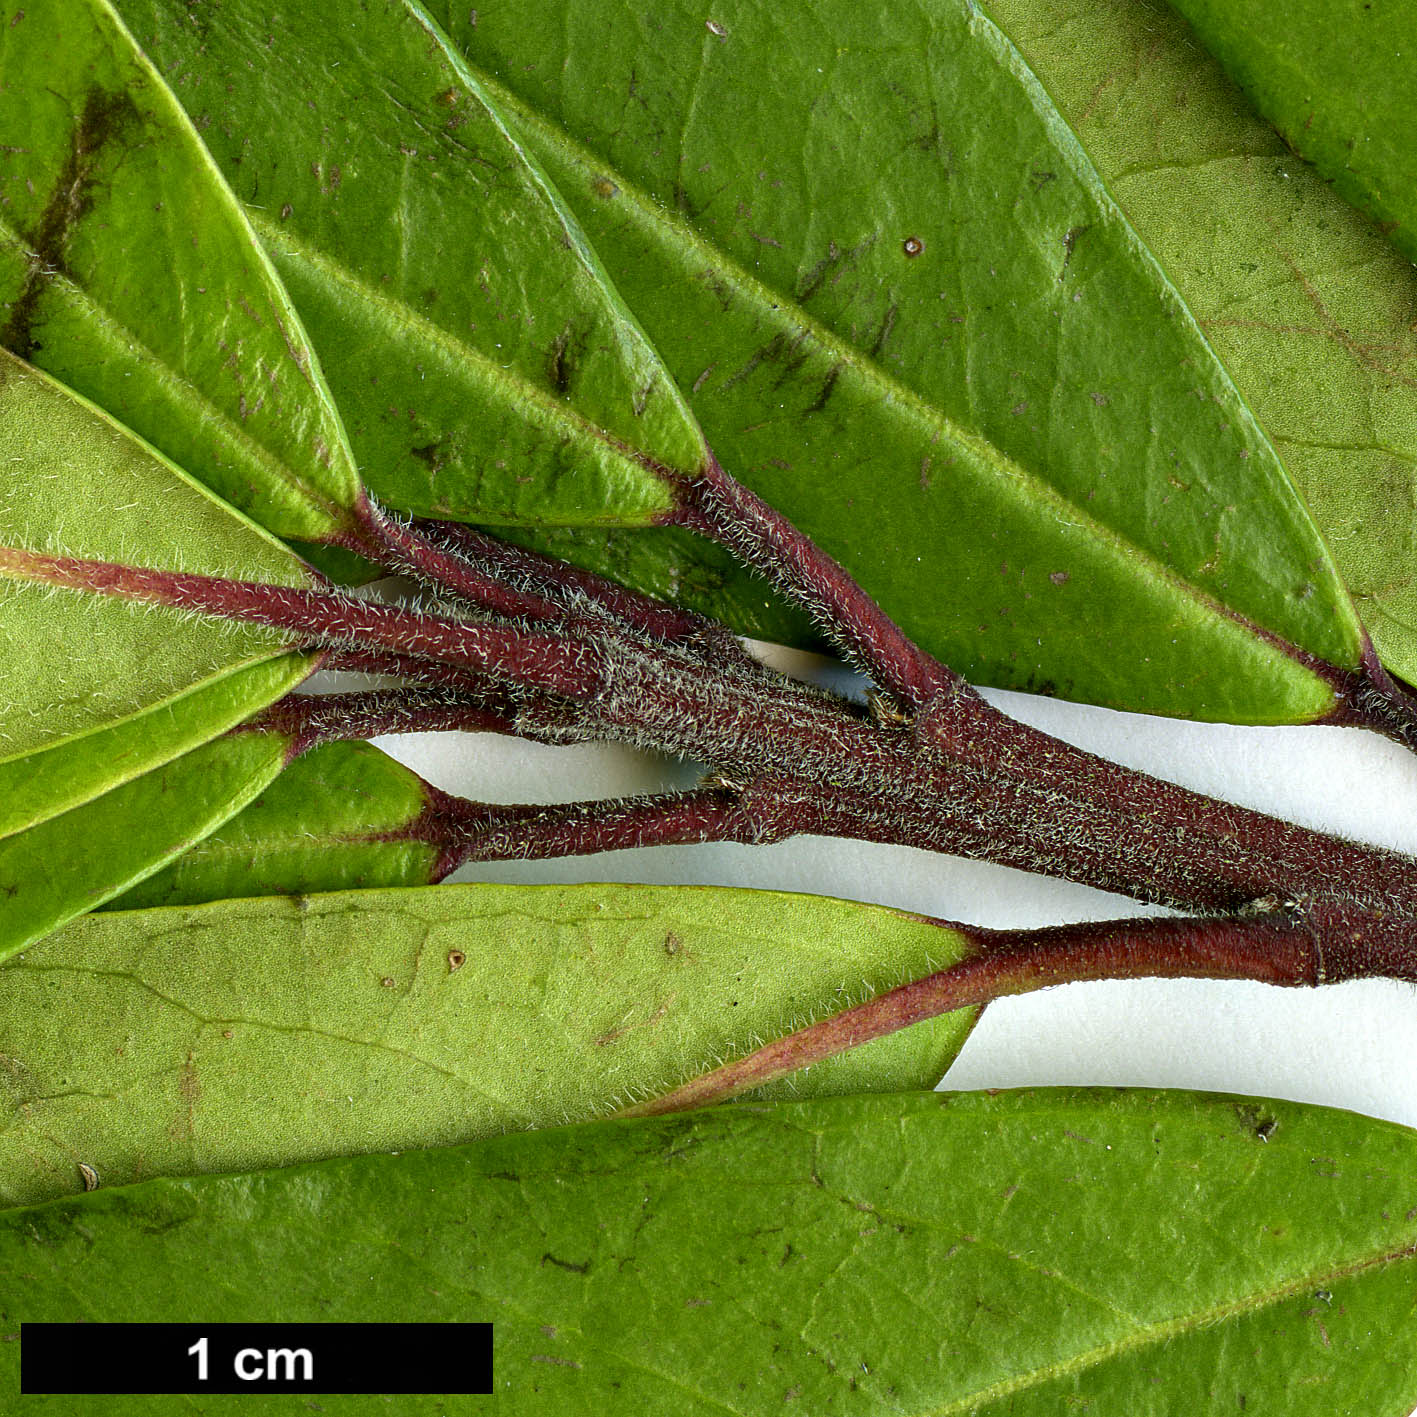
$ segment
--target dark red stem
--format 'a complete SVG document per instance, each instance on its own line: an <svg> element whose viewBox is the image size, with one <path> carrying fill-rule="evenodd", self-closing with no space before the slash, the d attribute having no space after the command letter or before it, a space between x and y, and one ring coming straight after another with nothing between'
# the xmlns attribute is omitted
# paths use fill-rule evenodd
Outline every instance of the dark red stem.
<svg viewBox="0 0 1417 1417"><path fill-rule="evenodd" d="M1152 977L1243 979L1301 988L1373 976L1417 981L1417 951L1411 942L1395 948L1373 940L1363 915L1321 908L1296 915L1277 910L1253 917L1112 921L1033 931L992 931L938 920L939 927L963 936L975 952L951 967L896 988L776 1040L751 1053L709 1071L660 1096L630 1108L622 1115L648 1115L689 1109L718 1102L908 1026L953 1010L1071 982Z"/></svg>
<svg viewBox="0 0 1417 1417"><path fill-rule="evenodd" d="M714 460L696 480L682 484L678 522L721 544L808 611L852 663L861 668L900 703L914 709L933 700L975 695L973 689L959 676L914 644L845 570L783 516L726 473Z"/></svg>

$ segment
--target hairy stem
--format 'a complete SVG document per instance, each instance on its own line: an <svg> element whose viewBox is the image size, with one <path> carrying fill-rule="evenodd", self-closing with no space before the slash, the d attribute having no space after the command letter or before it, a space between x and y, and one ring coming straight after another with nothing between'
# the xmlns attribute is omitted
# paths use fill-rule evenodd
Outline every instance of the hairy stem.
<svg viewBox="0 0 1417 1417"><path fill-rule="evenodd" d="M1364 924L1339 912L1296 915L1275 911L1252 917L1110 921L1034 931L992 931L940 921L939 925L969 938L978 951L953 966L885 992L707 1072L662 1095L627 1109L622 1115L651 1115L713 1104L913 1024L953 1010L1071 982L1154 977L1244 979L1291 987L1309 987L1356 978L1383 977L1417 980L1417 948L1376 945L1366 937Z"/></svg>

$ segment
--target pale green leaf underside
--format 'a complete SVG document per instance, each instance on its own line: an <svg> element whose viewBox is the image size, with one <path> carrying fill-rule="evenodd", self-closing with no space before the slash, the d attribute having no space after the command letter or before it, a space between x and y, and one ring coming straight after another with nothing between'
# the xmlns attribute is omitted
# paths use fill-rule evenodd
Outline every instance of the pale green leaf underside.
<svg viewBox="0 0 1417 1417"><path fill-rule="evenodd" d="M227 1170L337 1154L448 1144L506 1130L587 1119L631 1098L660 1091L791 1026L962 957L964 938L911 915L847 902L774 892L681 887L476 885L230 901L200 907L90 916L0 971L0 1030L7 1062L0 1074L0 1204L45 1198L75 1189L79 1159L113 1182L144 1176ZM964 1011L884 1039L777 1087L819 1094L928 1085L938 1078L969 1032L975 1011Z"/></svg>
<svg viewBox="0 0 1417 1417"><path fill-rule="evenodd" d="M441 851L419 836L419 817L430 805L425 783L415 773L368 743L341 742L325 745L300 757L238 815L170 865L108 905L112 910L195 904L234 897L425 885L434 883Z"/></svg>
<svg viewBox="0 0 1417 1417"><path fill-rule="evenodd" d="M291 741L283 735L252 732L213 740L80 806L0 840L0 959L6 958L108 900L160 869L239 811L284 768ZM67 998L51 1011L50 1023L57 1033L70 1038L78 1020L91 1021L92 1015Z"/></svg>
<svg viewBox="0 0 1417 1417"><path fill-rule="evenodd" d="M1371 0L1299 0L1285 8L1284 23L1276 26L1271 9L1259 0L1171 0L1177 10L1193 23L1202 42L1217 56L1293 149L1312 162L1337 191L1367 214L1400 252L1417 262L1417 114L1413 105L1413 64L1417 43L1417 15L1407 3L1374 4Z"/></svg>
<svg viewBox="0 0 1417 1417"><path fill-rule="evenodd" d="M1287 1417L1406 1417L1416 1396L1412 1303L1417 1149L1408 1130L1329 1109L1197 1095L1058 1092L861 1097L723 1108L693 1116L510 1135L451 1150L341 1160L275 1172L154 1182L0 1214L0 1320L7 1331L34 1320L494 1321L496 1393L492 1397L399 1397L400 1417L584 1417L606 1413L677 1417L802 1413L906 1417L1198 1417L1240 1412ZM189 1398L105 1398L105 1417L189 1412ZM387 1397L324 1399L346 1417L388 1412ZM247 1412L250 1398L203 1398L210 1417ZM15 1391L20 1342L0 1346L6 1388Z"/></svg>
<svg viewBox="0 0 1417 1417"><path fill-rule="evenodd" d="M781 9L737 2L715 11L716 34L693 5L672 4L647 17L630 5L523 0L478 13L440 2L435 11L557 183L691 402L721 460L843 559L915 635L970 677L1109 703L1245 720L1313 717L1327 695L1215 610L1218 601L1340 665L1356 662L1359 629L1325 551L1276 458L1185 310L1015 52L982 14L966 5L908 3L868 12L840 0Z"/></svg>
<svg viewBox="0 0 1417 1417"><path fill-rule="evenodd" d="M0 352L0 527L0 760L19 758L130 720L216 679L279 654L284 642L277 632L36 582L26 552L297 586L313 584L308 567L273 538L232 511L119 425L45 376ZM252 680L252 710L268 700Z"/></svg>
<svg viewBox="0 0 1417 1417"><path fill-rule="evenodd" d="M1016 43L1076 132L1130 221L1159 259L1271 438L1315 516L1384 662L1410 681L1417 675L1417 271L1305 163L1299 162L1205 53L1183 21L1139 0L1061 6L1050 0L992 0L988 8Z"/></svg>
<svg viewBox="0 0 1417 1417"><path fill-rule="evenodd" d="M0 341L102 405L202 481L280 535L321 541L346 529L360 486L339 421L294 310L229 190L173 96L104 0L71 0L20 10L0 35L0 243Z"/></svg>
<svg viewBox="0 0 1417 1417"><path fill-rule="evenodd" d="M118 0L133 30L163 69L255 223L310 330L370 487L400 509L491 522L643 524L673 506L671 488L648 465L693 474L706 460L701 435L654 351L608 284L599 263L557 195L487 103L475 78L415 3L361 4L338 26L311 0L276 7L233 0L203 6L199 25L187 6L158 0Z"/></svg>

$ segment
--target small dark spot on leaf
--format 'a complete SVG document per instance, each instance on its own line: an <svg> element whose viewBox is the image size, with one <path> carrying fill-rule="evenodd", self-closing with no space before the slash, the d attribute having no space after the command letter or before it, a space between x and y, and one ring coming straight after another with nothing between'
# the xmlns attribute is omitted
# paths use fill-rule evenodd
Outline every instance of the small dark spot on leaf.
<svg viewBox="0 0 1417 1417"><path fill-rule="evenodd" d="M1089 225L1079 225L1070 228L1065 234L1063 243L1065 252L1062 270L1059 275L1059 280L1062 280L1073 258L1078 240L1089 229Z"/></svg>
<svg viewBox="0 0 1417 1417"><path fill-rule="evenodd" d="M664 945L665 953L671 957L679 954L683 947L681 938L673 931L668 931L665 936Z"/></svg>
<svg viewBox="0 0 1417 1417"><path fill-rule="evenodd" d="M10 27L13 28L19 24L25 17L25 11L21 9L17 11L10 21Z"/></svg>
<svg viewBox="0 0 1417 1417"><path fill-rule="evenodd" d="M590 1261L579 1263L561 1259L547 1252L541 1257L541 1265L543 1269L548 1263L564 1270L580 1274L587 1274L591 1268Z"/></svg>
<svg viewBox="0 0 1417 1417"><path fill-rule="evenodd" d="M620 190L615 182L602 175L594 178L590 183L593 194L602 199L611 199L618 195Z"/></svg>
<svg viewBox="0 0 1417 1417"><path fill-rule="evenodd" d="M395 986L395 980L389 976L384 976L380 982L382 987L387 988L391 988Z"/></svg>
<svg viewBox="0 0 1417 1417"><path fill-rule="evenodd" d="M435 100L440 106L451 109L458 104L460 96L456 87L450 87L436 95Z"/></svg>
<svg viewBox="0 0 1417 1417"><path fill-rule="evenodd" d="M803 411L808 414L823 412L831 397L841 370L841 364L833 366L826 376L813 403Z"/></svg>
<svg viewBox="0 0 1417 1417"><path fill-rule="evenodd" d="M1063 571L1057 571L1050 573L1049 578L1054 585L1061 586L1066 584L1070 579L1070 573Z"/></svg>
<svg viewBox="0 0 1417 1417"><path fill-rule="evenodd" d="M460 950L454 949L449 951L447 958L447 964L450 973L458 970L464 965L466 958L465 954Z"/></svg>
<svg viewBox="0 0 1417 1417"><path fill-rule="evenodd" d="M434 443L410 448L410 455L424 462L436 473L441 469L445 461L440 443Z"/></svg>
<svg viewBox="0 0 1417 1417"><path fill-rule="evenodd" d="M283 204L280 210L280 219L284 221L289 219L293 212L293 206L288 202Z"/></svg>
<svg viewBox="0 0 1417 1417"><path fill-rule="evenodd" d="M706 29L717 38L721 41L726 41L728 34L728 30L719 22L711 19L706 21Z"/></svg>
<svg viewBox="0 0 1417 1417"><path fill-rule="evenodd" d="M915 236L908 236L902 243L903 254L908 258L913 258L921 254L924 249L924 241Z"/></svg>
<svg viewBox="0 0 1417 1417"><path fill-rule="evenodd" d="M1094 392L1089 395L1095 405L1103 407L1110 405L1110 398L1106 393Z"/></svg>
<svg viewBox="0 0 1417 1417"><path fill-rule="evenodd" d="M1030 172L1030 184L1036 194L1049 183L1055 180L1055 172L1035 169Z"/></svg>
<svg viewBox="0 0 1417 1417"><path fill-rule="evenodd" d="M97 1189L100 1183L98 1172L91 1166L86 1163L80 1162L78 1168L82 1178L85 1192L91 1192Z"/></svg>

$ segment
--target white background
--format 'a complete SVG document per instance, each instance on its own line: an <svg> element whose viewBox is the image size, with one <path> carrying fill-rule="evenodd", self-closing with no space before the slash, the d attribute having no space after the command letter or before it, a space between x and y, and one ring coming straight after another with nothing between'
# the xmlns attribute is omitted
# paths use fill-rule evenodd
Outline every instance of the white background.
<svg viewBox="0 0 1417 1417"><path fill-rule="evenodd" d="M992 1004L943 1083L956 1089L1061 1084L1139 1085L1235 1092L1330 1104L1417 1126L1417 991L1410 985L1367 981L1307 991L1231 982L1158 980L1071 985ZM1006 711L1091 750L1198 790L1352 837L1417 853L1417 758L1369 731L1334 728L1235 728L1129 715L1023 695L989 692ZM1153 912L1130 901L1076 885L916 850L806 837L773 846L720 845L652 848L546 862L481 864L453 879L529 882L628 881L754 886L858 899L994 927L1035 926ZM555 801L639 793L694 782L694 769L617 747L549 748L486 735L428 735L380 740L382 746L446 790L489 801ZM841 685L851 681L820 659L761 647L778 666Z"/></svg>

